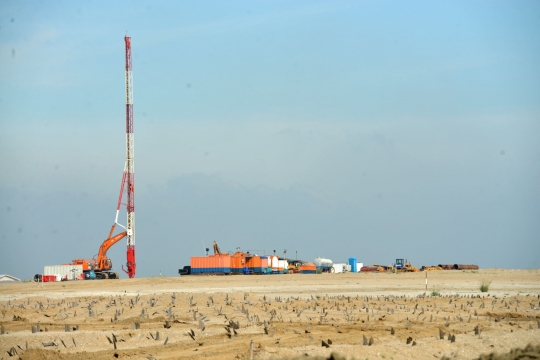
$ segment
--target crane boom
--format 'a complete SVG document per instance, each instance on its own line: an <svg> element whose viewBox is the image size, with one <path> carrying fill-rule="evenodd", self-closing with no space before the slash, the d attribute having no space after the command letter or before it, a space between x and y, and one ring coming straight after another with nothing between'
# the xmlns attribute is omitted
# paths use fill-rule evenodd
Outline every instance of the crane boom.
<svg viewBox="0 0 540 360"><path fill-rule="evenodd" d="M73 259L72 265L82 265L83 271L88 278L113 279L119 279L118 274L114 272L110 272L112 269L112 261L107 258L107 252L110 247L125 237L127 237L127 271L122 265L122 269L128 274L129 278L135 277L136 270L135 251L135 210L134 193L135 189L134 182L134 131L133 108L133 87L132 68L131 45L131 37L125 36L125 64L126 108L126 160L120 190L115 221L111 228L108 238L100 246L97 258L87 259ZM127 197L126 209L127 213L127 222L125 227L118 223L118 217L122 201L125 183L127 185L126 189ZM117 224L126 230L112 237L116 224Z"/></svg>
<svg viewBox="0 0 540 360"><path fill-rule="evenodd" d="M214 254L216 255L220 255L221 253L221 252L218 245L217 245L216 241L213 242Z"/></svg>
<svg viewBox="0 0 540 360"><path fill-rule="evenodd" d="M125 36L125 65L126 87L126 149L125 178L127 185L127 222L126 226L127 236L127 260L126 264L127 270L124 269L129 278L134 278L136 271L135 248L135 209L134 192L135 188L134 183L134 128L133 105L133 85L132 68L131 45L131 37Z"/></svg>

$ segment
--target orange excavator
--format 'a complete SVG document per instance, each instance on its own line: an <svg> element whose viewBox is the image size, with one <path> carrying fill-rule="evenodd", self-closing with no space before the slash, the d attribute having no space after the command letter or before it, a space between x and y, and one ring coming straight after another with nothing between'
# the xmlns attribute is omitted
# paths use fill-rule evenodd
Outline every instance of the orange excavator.
<svg viewBox="0 0 540 360"><path fill-rule="evenodd" d="M91 259L76 259L72 261L72 265L82 265L84 274L87 279L119 279L118 273L112 271L112 261L106 255L109 248L122 239L127 236L127 232L125 231L114 236L112 236L116 224L113 224L108 237L101 245L96 259L95 257Z"/></svg>

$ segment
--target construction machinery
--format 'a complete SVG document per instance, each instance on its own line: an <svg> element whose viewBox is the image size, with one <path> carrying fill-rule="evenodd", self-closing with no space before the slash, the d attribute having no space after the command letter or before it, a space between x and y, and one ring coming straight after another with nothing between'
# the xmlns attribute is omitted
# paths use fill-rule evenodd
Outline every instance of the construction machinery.
<svg viewBox="0 0 540 360"><path fill-rule="evenodd" d="M112 261L106 255L109 248L125 237L127 237L127 260L126 265L127 269L122 268L128 275L129 278L134 278L136 271L135 248L135 208L134 195L135 191L134 180L134 130L133 107L133 86L132 69L131 46L131 37L124 36L125 46L126 114L126 160L120 188L115 220L108 237L101 245L97 257L90 259L76 259L72 261L72 265L82 265L84 274L87 279L119 279L118 273L112 271ZM126 226L121 225L118 220L121 205L126 205L127 221ZM125 231L112 237L116 224L122 227ZM127 195L127 203L122 203L122 199L124 192L124 188Z"/></svg>
<svg viewBox="0 0 540 360"><path fill-rule="evenodd" d="M303 265L305 263L301 260L289 260L288 263L287 274L291 274L300 273L299 267Z"/></svg>
<svg viewBox="0 0 540 360"><path fill-rule="evenodd" d="M405 259L396 259L396 261L393 267L397 272L419 272L419 271L416 267L412 266L410 262L409 262Z"/></svg>
<svg viewBox="0 0 540 360"><path fill-rule="evenodd" d="M125 237L127 237L127 269L121 268L127 273L129 278L134 278L136 270L135 253L135 230L134 217L135 213L134 194L134 154L133 99L132 58L131 60L131 37L125 36L125 65L126 87L126 160L122 177L115 221L106 240L104 240L99 249L97 256L91 259L76 259L72 260L72 265L82 265L84 275L86 279L119 279L118 273L112 271L112 261L107 256L107 252L110 247ZM126 206L127 218L127 224L124 226L118 223L118 215L122 204ZM126 230L114 236L113 234L116 224L117 224ZM123 204L122 199L124 191L124 186L126 183L127 203Z"/></svg>
<svg viewBox="0 0 540 360"><path fill-rule="evenodd" d="M317 266L312 262L305 262L301 260L290 260L289 258L288 263L288 267L286 272L284 273L291 274L312 274L317 273Z"/></svg>
<svg viewBox="0 0 540 360"><path fill-rule="evenodd" d="M122 239L127 236L127 230L114 236L112 236L116 224L113 225L107 239L103 241L99 249L97 256L91 259L76 259L72 260L72 265L82 265L84 274L87 279L118 279L119 277L118 273L112 271L112 261L107 256L107 252L109 248Z"/></svg>
<svg viewBox="0 0 540 360"><path fill-rule="evenodd" d="M126 94L126 160L125 164L117 210L115 224L122 226L126 231L127 235L127 256L126 269L122 266L123 271L127 273L129 278L134 278L136 271L135 242L135 202L134 163L134 128L133 105L133 85L131 47L131 38L126 35L124 39L125 41L125 82ZM126 212L127 210L127 222L125 227L118 223L118 213L120 208L124 185L127 185L126 191L127 195Z"/></svg>
<svg viewBox="0 0 540 360"><path fill-rule="evenodd" d="M216 242L215 240L213 243L214 256L215 255L220 255L222 254L219 247Z"/></svg>
<svg viewBox="0 0 540 360"><path fill-rule="evenodd" d="M375 267L379 272L389 271L396 272L419 272L419 271L416 267L412 266L410 262L409 262L405 259L396 259L396 262L392 265L386 266L388 265L370 264L371 267Z"/></svg>

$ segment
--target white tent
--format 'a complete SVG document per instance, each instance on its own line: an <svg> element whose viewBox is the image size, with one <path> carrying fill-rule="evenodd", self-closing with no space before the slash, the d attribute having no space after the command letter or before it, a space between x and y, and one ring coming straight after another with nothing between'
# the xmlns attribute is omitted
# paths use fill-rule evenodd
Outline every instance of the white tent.
<svg viewBox="0 0 540 360"><path fill-rule="evenodd" d="M0 274L0 282L8 282L19 281L21 280L13 276L5 274Z"/></svg>

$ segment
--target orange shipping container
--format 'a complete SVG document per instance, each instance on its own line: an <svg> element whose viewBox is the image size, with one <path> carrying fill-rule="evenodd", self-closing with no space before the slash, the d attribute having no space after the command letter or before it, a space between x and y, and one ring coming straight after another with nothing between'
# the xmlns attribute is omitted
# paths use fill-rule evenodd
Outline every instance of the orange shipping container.
<svg viewBox="0 0 540 360"><path fill-rule="evenodd" d="M265 269L269 267L268 257L264 256L265 257L261 257L261 266L264 270Z"/></svg>
<svg viewBox="0 0 540 360"><path fill-rule="evenodd" d="M228 254L222 254L220 255L213 255L207 256L191 257L190 260L191 270L192 274L217 273L231 273L231 256Z"/></svg>
<svg viewBox="0 0 540 360"><path fill-rule="evenodd" d="M234 273L242 274L246 265L246 259L244 253L240 252L237 252L231 256L231 272Z"/></svg>
<svg viewBox="0 0 540 360"><path fill-rule="evenodd" d="M254 273L264 273L265 271L262 266L262 261L260 256L254 256L250 258L249 257L247 263L250 271L252 271Z"/></svg>
<svg viewBox="0 0 540 360"><path fill-rule="evenodd" d="M305 274L315 274L316 272L316 267L314 263L310 262L309 263L301 265L298 268L300 273Z"/></svg>

